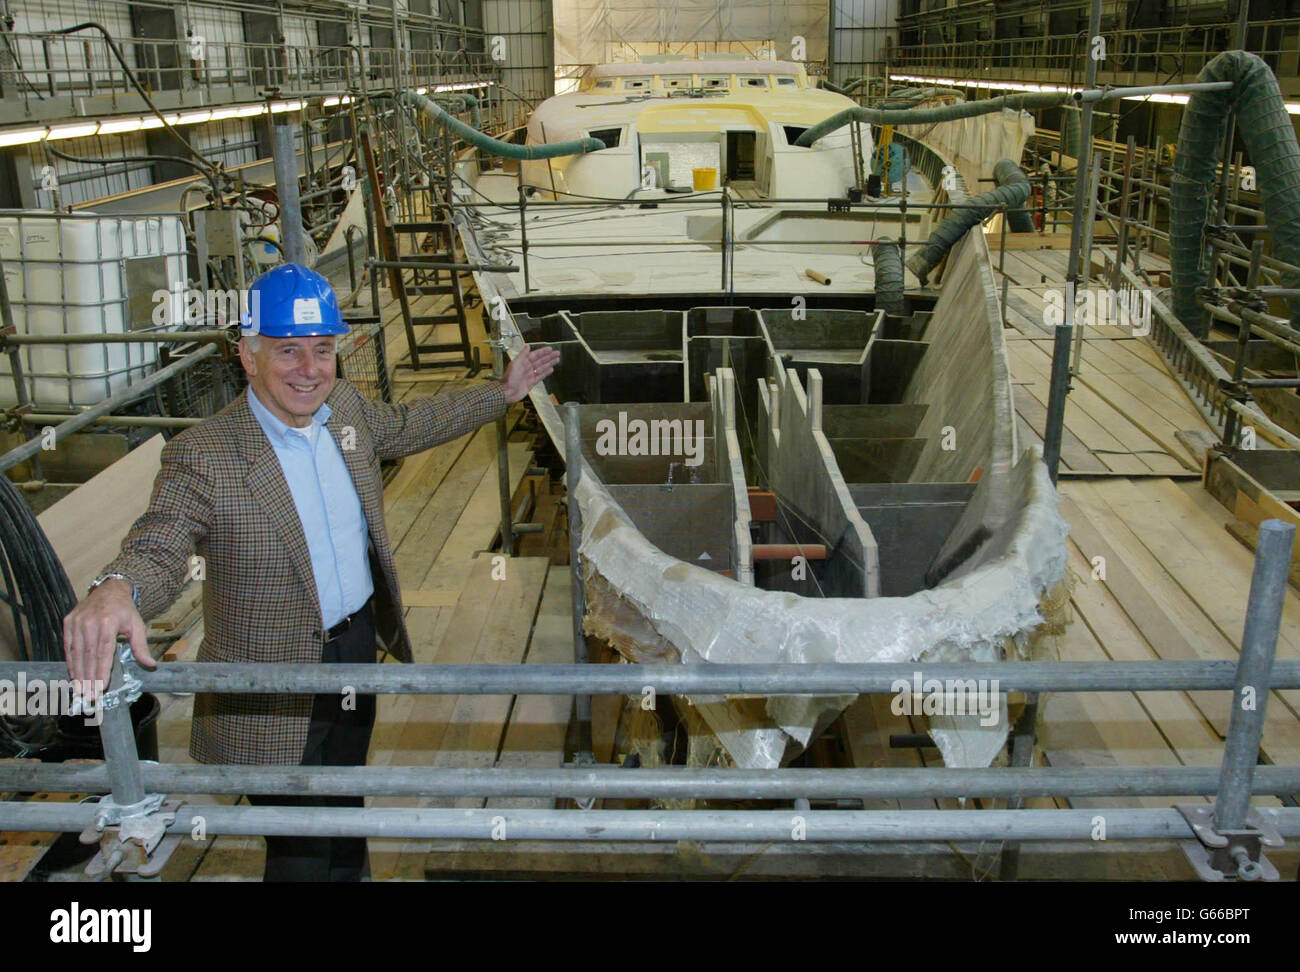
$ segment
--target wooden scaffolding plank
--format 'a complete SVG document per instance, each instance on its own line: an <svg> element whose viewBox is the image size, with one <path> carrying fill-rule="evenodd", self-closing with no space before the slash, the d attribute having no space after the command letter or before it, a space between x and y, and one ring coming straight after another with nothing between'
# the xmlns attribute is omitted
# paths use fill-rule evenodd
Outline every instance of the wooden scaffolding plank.
<svg viewBox="0 0 1300 972"><path fill-rule="evenodd" d="M408 530L393 552L399 578L404 587L420 587L485 473L495 466L495 431L484 426L474 433Z"/></svg>
<svg viewBox="0 0 1300 972"><path fill-rule="evenodd" d="M1049 693L1044 699L1039 724L1038 741L1049 763L1054 766L1178 766L1180 762L1132 693L1113 692ZM1068 626L1061 640L1061 660L1077 662L1105 661L1107 657L1088 626L1076 623ZM1135 805L1133 797L1099 797L1095 798L1071 798L1070 803L1077 807L1118 807ZM1136 800L1138 806L1149 807L1169 806L1168 798L1143 797Z"/></svg>
<svg viewBox="0 0 1300 972"><path fill-rule="evenodd" d="M542 558L496 559L498 555L482 555L474 559L463 590L438 651L437 664L488 664L517 663L523 658L550 562ZM487 767L495 762L513 698L498 696L442 696L413 696L416 701L395 746L393 764L412 765ZM372 872L375 879L423 879L424 860L431 841L371 841ZM420 807L461 804L452 801L421 798L388 798L371 801L371 805ZM470 799L466 805L481 806L481 801Z"/></svg>
<svg viewBox="0 0 1300 972"><path fill-rule="evenodd" d="M1141 526L1139 538L1235 648L1240 646L1253 567L1253 557L1222 530L1222 524L1208 517L1175 483L1160 480L1141 490L1124 481L1096 485L1097 492L1127 524ZM1278 657L1300 658L1300 599L1289 592L1284 604L1277 649ZM1300 691L1287 690L1282 693L1293 706L1300 706Z"/></svg>
<svg viewBox="0 0 1300 972"><path fill-rule="evenodd" d="M1092 454L1084 443L1066 426L1062 431L1061 452L1062 471L1069 473L1109 473L1110 469L1102 460ZM1035 393L1033 384L1016 381L1013 396L1017 417L1030 427L1038 441L1043 441L1046 427L1046 407Z"/></svg>
<svg viewBox="0 0 1300 972"><path fill-rule="evenodd" d="M1139 396L1128 390L1121 381L1132 378L1126 374L1083 374L1076 378L1076 383L1082 383L1099 397L1125 416L1131 423L1161 447L1186 470L1199 471L1200 466L1191 450L1177 438L1177 433L1188 428L1186 421L1175 425L1151 404L1152 395Z"/></svg>
<svg viewBox="0 0 1300 972"><path fill-rule="evenodd" d="M565 759L565 739L573 704L573 696L551 695L516 696L497 765L509 768L560 768ZM571 664L574 660L572 586L571 572L566 565L548 571L525 660L526 664ZM488 807L541 808L553 807L556 800L547 798L496 798L488 801Z"/></svg>
<svg viewBox="0 0 1300 972"><path fill-rule="evenodd" d="M159 468L164 439L161 435L154 435L40 514L37 519L65 570L75 592L83 592L108 562L117 555L123 539L136 519L144 513L151 495L153 482Z"/></svg>
<svg viewBox="0 0 1300 972"><path fill-rule="evenodd" d="M505 768L559 768L564 762L566 737L573 701L571 696L532 696L515 696L496 765ZM560 664L572 662L574 656L572 626L571 581L568 568L560 567L548 571L525 660L529 664ZM484 843L479 841L430 841L424 864L426 874L438 878L448 869L457 870L472 868L480 858ZM554 798L502 798L487 800L488 808L552 808L557 804Z"/></svg>
<svg viewBox="0 0 1300 972"><path fill-rule="evenodd" d="M1149 475L1156 471L1151 464L1163 465L1171 462L1177 471L1183 471L1182 466L1165 453L1159 446L1085 386L1075 383L1066 402L1065 424L1111 471L1128 475ZM1035 394L1045 401L1050 387L1051 359L1038 348L1038 342L1018 342L1008 350L1016 379L1032 381Z"/></svg>
<svg viewBox="0 0 1300 972"><path fill-rule="evenodd" d="M495 455L495 436L493 432L493 460L483 473L441 546L438 556L417 586L426 589L442 590L454 588L461 583L465 567L478 551L488 548L500 527L501 513L499 477ZM510 482L510 494L513 498L531 461L531 445L526 442L509 442L507 448Z"/></svg>
<svg viewBox="0 0 1300 972"><path fill-rule="evenodd" d="M485 625L472 659L473 664L520 664L526 654L550 564L546 558L508 558L497 555L480 555L476 561L496 562L486 580L479 578L478 583L497 588L492 612ZM443 734L434 762L437 766L485 769L496 765L515 698L508 696L466 695L458 697L455 708ZM453 801L433 801L432 806L482 807L485 802L479 798L464 798Z"/></svg>
<svg viewBox="0 0 1300 972"><path fill-rule="evenodd" d="M1154 661L1160 658L1105 584L1098 578L1094 578L1092 564L1083 557L1077 545L1070 542L1070 567L1076 579L1071 599L1076 613L1076 622L1086 626L1108 657L1117 661ZM1222 758L1222 740L1185 693L1157 692L1137 692L1136 698L1183 765L1218 766Z"/></svg>
<svg viewBox="0 0 1300 972"><path fill-rule="evenodd" d="M1061 507L1071 524L1071 532L1086 558L1105 557L1108 587L1160 658L1236 660L1238 643L1226 638L1197 602L1187 594L1125 520L1115 513L1097 492L1103 483L1069 482L1061 488L1066 497ZM1281 698L1267 708L1263 749L1270 762L1293 765L1300 757L1300 723ZM1231 703L1230 692L1195 692L1188 695L1220 736L1226 734Z"/></svg>
<svg viewBox="0 0 1300 972"><path fill-rule="evenodd" d="M384 491L385 520L394 550L400 547L408 532L428 505L436 491L476 435L469 433L457 439L405 460L402 468Z"/></svg>

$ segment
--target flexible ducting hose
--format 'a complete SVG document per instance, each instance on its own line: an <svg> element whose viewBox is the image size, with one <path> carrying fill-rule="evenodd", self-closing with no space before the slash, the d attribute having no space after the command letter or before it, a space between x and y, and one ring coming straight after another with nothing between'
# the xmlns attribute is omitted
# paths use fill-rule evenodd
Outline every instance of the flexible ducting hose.
<svg viewBox="0 0 1300 972"><path fill-rule="evenodd" d="M1029 186L1029 181L1019 166L1007 158L996 163L993 174L996 185L1000 187L1022 182ZM1023 208L1007 209L1006 216L1010 230L1017 233L1034 232L1035 228L1032 215L1029 210ZM1026 199L1030 191L1026 189Z"/></svg>
<svg viewBox="0 0 1300 972"><path fill-rule="evenodd" d="M458 103L461 109L470 108L472 115L471 126L476 129L481 129L481 111L478 99L471 95L460 92L439 93L431 99L438 102L451 102Z"/></svg>
<svg viewBox="0 0 1300 972"><path fill-rule="evenodd" d="M1004 109L1027 110L1055 107L1067 102L1072 96L1065 92L1034 92L1006 95L991 99L924 108L886 109L855 107L844 109L805 131L795 142L795 146L808 147L818 140L855 120L875 124L901 125L928 124L998 112Z"/></svg>
<svg viewBox="0 0 1300 972"><path fill-rule="evenodd" d="M588 137L558 143L523 145L506 142L487 135L453 117L429 98L410 92L400 94L402 100L418 109L436 123L450 130L467 142L491 155L516 160L534 160L585 154L606 148L605 144L598 139Z"/></svg>
<svg viewBox="0 0 1300 972"><path fill-rule="evenodd" d="M905 109L913 107L918 103L929 98L947 96L962 99L964 95L955 89L934 87L927 87L903 89L892 93L885 99L877 103L875 107L883 109Z"/></svg>
<svg viewBox="0 0 1300 972"><path fill-rule="evenodd" d="M925 245L907 259L907 266L923 284L928 274L940 261L947 252L966 232L989 216L999 207L1005 205L1008 211L1023 204L1029 195L1030 182L1023 180L998 187L970 199L959 209L953 212L932 232Z"/></svg>
<svg viewBox="0 0 1300 972"><path fill-rule="evenodd" d="M888 238L882 238L872 246L872 251L875 279L876 306L882 309L891 316L904 316L904 273L900 249L897 243Z"/></svg>
<svg viewBox="0 0 1300 972"><path fill-rule="evenodd" d="M471 112L471 120L470 125L475 129L482 129L480 101L474 96L464 92L446 92L429 95L430 100L436 103L453 105L456 111L462 111L468 108ZM372 100L395 100L391 94L385 93L376 93L369 96Z"/></svg>
<svg viewBox="0 0 1300 972"><path fill-rule="evenodd" d="M1195 291L1209 282L1204 247L1204 228L1214 206L1215 176L1229 111L1234 108L1241 122L1238 128L1254 168L1275 258L1300 265L1300 148L1274 73L1261 58L1244 51L1227 51L1214 58L1199 73L1197 82L1232 81L1233 89L1192 93L1183 114L1171 184L1170 207L1170 257L1174 314L1194 335L1207 335ZM1300 326L1300 301L1290 302L1292 326Z"/></svg>

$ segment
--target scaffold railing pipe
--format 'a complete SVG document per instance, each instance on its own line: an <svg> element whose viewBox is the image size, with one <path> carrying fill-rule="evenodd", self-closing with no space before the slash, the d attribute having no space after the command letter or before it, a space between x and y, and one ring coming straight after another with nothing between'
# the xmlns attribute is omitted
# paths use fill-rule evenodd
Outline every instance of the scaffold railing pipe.
<svg viewBox="0 0 1300 972"><path fill-rule="evenodd" d="M169 833L191 834L201 830L208 836L242 835L391 838L402 839L651 841L663 843L682 840L764 842L791 841L792 810L752 811L636 811L600 810L287 807L283 806L181 806L159 824ZM815 810L798 813L802 841L814 842L1095 840L1098 814L1104 814L1107 840L1195 839L1191 826L1177 809L1115 809L1096 810L941 810L861 811ZM0 803L0 830L32 831L82 831L95 824L97 808L94 804L41 803ZM1300 807L1277 807L1256 810L1282 837L1300 837Z"/></svg>
<svg viewBox="0 0 1300 972"><path fill-rule="evenodd" d="M969 662L936 664L896 663L645 665L559 665L537 664L466 665L417 664L389 666L369 664L205 663L167 663L150 672L129 662L144 691L177 693L308 694L336 692L344 684L363 694L562 695L582 693L640 695L646 685L654 686L657 694L792 695L890 694L923 689L927 684L997 682L998 691L1186 691L1231 689L1235 683L1235 660L1172 660L1141 662ZM66 679L67 669L59 662L0 662L0 679ZM1269 683L1276 689L1300 689L1300 660L1280 659L1273 662Z"/></svg>
<svg viewBox="0 0 1300 972"><path fill-rule="evenodd" d="M474 769L416 766L283 766L156 764L140 763L142 783L150 792L332 796L511 797L658 799L840 799L1070 797L1215 795L1221 780L1217 767L1165 766L1141 767L835 768L783 768L778 770L680 766L642 767L631 773L614 764L545 769L517 768ZM101 764L56 764L0 760L0 790L63 793L107 793L112 788L107 767ZM1265 766L1256 767L1249 791L1259 796L1300 794L1300 766Z"/></svg>

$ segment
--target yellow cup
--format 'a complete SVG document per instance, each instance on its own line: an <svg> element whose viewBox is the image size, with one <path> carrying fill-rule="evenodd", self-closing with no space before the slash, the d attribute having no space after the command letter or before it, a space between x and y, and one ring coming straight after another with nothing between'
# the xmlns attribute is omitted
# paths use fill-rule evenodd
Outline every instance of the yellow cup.
<svg viewBox="0 0 1300 972"><path fill-rule="evenodd" d="M695 168L692 170L693 182L693 188L697 191L705 191L715 189L717 184L717 168L706 167L704 168Z"/></svg>

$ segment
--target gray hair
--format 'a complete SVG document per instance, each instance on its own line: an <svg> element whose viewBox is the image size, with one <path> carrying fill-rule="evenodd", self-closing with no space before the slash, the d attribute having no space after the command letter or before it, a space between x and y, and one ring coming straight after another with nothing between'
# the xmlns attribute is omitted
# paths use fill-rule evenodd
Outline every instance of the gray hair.
<svg viewBox="0 0 1300 972"><path fill-rule="evenodd" d="M249 346L249 350L255 354L260 351L261 343L260 341L261 335L256 333L244 333L241 337L241 341ZM333 335L334 348L337 353L339 346L339 335Z"/></svg>

